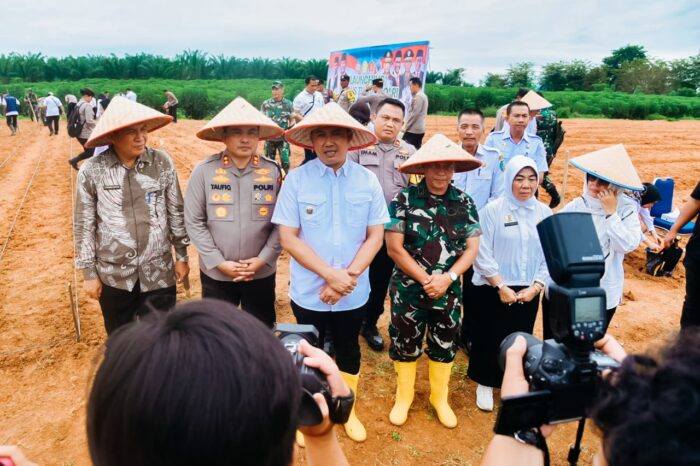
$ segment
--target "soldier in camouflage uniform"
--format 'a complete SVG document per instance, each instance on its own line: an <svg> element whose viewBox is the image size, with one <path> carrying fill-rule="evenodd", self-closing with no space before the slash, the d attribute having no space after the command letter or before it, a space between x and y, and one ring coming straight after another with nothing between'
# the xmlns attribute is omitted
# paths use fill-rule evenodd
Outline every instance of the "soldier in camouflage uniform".
<svg viewBox="0 0 700 466"><path fill-rule="evenodd" d="M545 148L547 165L550 166L563 139L564 132L558 119L555 111L551 108L541 109L536 118L537 126L537 134L542 140ZM561 201L560 196L554 183L549 176L547 171L542 180L541 185L550 196L551 200L549 206L551 208L558 206Z"/></svg>
<svg viewBox="0 0 700 466"><path fill-rule="evenodd" d="M277 123L282 128L286 130L292 126L294 121L294 109L291 101L284 98L284 84L280 81L275 81L272 85L272 97L264 101L261 106L261 112ZM265 156L273 161L279 151L282 168L286 174L291 166L289 160L290 154L290 148L289 144L283 136L265 142Z"/></svg>
<svg viewBox="0 0 700 466"><path fill-rule="evenodd" d="M396 264L390 284L391 308L390 334L391 338L390 357L394 360L398 379L395 405L390 415L390 422L401 426L406 420L413 396L417 360L422 353L423 337L427 328L427 350L431 390L430 401L443 425L451 428L456 426L457 420L448 403L448 385L461 322L461 286L459 277L471 266L476 256L481 232L476 207L471 197L453 186L450 181L455 171L462 172L480 167L482 163L442 135L437 134L401 166L401 172L426 175L418 185L405 188L396 195L389 207L391 220L386 227L386 240L389 254Z"/></svg>

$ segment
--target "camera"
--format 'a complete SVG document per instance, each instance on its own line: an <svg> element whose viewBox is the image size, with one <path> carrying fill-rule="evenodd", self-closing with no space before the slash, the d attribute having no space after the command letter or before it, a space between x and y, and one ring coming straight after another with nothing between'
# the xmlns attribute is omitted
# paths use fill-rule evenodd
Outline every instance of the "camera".
<svg viewBox="0 0 700 466"><path fill-rule="evenodd" d="M617 362L594 349L594 342L603 337L607 328L605 291L598 285L605 271L605 261L591 215L586 213L560 213L543 220L537 227L550 276L554 281L548 288L550 306L549 327L554 338L542 341L531 335L520 332L513 333L504 339L500 346L499 363L504 369L507 351L519 334L527 340L527 350L523 362L523 368L531 390L527 395L503 398L498 414L495 431L502 434L508 434L546 424L553 424L584 419L588 407L594 399L597 385L603 370L619 366Z"/></svg>
<svg viewBox="0 0 700 466"><path fill-rule="evenodd" d="M319 332L313 325L283 324L277 323L274 328L274 332L284 347L290 354L294 365L298 371L302 387L302 401L300 406L299 421L302 426L310 426L319 424L323 419L320 409L312 396L316 393L321 393L324 397L329 408L329 416L332 422L342 424L347 423L354 401L354 393L347 397L332 397L331 391L324 374L317 369L307 366L304 362L305 356L298 350L302 338L314 346L318 346Z"/></svg>

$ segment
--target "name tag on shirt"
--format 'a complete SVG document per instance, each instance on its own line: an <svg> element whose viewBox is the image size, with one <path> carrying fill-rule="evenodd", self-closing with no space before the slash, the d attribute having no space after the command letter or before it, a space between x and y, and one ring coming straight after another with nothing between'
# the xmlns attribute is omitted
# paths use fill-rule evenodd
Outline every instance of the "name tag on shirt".
<svg viewBox="0 0 700 466"><path fill-rule="evenodd" d="M119 185L104 185L103 188L105 190L116 190L121 189L121 186Z"/></svg>
<svg viewBox="0 0 700 466"><path fill-rule="evenodd" d="M507 215L505 219L504 227L516 226L518 225L518 221L511 215Z"/></svg>

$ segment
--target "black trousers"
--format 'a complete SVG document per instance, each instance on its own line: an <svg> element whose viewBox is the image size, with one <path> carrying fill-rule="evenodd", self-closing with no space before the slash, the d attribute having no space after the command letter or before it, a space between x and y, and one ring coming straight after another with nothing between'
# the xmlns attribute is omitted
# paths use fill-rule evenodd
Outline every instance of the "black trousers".
<svg viewBox="0 0 700 466"><path fill-rule="evenodd" d="M473 295L475 287L472 282L474 273L473 266L468 268L462 276L462 322L460 338L462 343L466 346L472 340L471 335L473 331L475 324L474 318L475 308L472 294Z"/></svg>
<svg viewBox="0 0 700 466"><path fill-rule="evenodd" d="M395 264L389 256L387 252L386 243L383 243L381 248L369 266L369 279L371 288L368 301L366 305L366 313L365 322L368 327L373 327L377 325L377 321L384 311L385 299L387 294L392 273Z"/></svg>
<svg viewBox="0 0 700 466"><path fill-rule="evenodd" d="M59 127L59 123L60 115L55 115L57 116L48 116L47 119L47 125L51 131L55 134L58 134Z"/></svg>
<svg viewBox="0 0 700 466"><path fill-rule="evenodd" d="M542 308L543 314L542 318L543 332L543 337L545 340L554 338L553 332L550 325L550 318L552 311L551 301L544 296L542 300ZM616 311L616 306L610 309L606 309L606 321L605 330L606 332Z"/></svg>
<svg viewBox="0 0 700 466"><path fill-rule="evenodd" d="M6 115L6 120L7 126L13 128L11 127L17 128L17 115L8 115L7 117Z"/></svg>
<svg viewBox="0 0 700 466"><path fill-rule="evenodd" d="M200 271L203 298L213 298L223 300L231 303L254 316L271 328L276 321L275 306L275 280L276 274L247 282L220 281L212 278Z"/></svg>
<svg viewBox="0 0 700 466"><path fill-rule="evenodd" d="M136 316L143 315L153 310L164 311L170 310L176 303L176 286L145 292L140 291L139 281L131 291L120 289L103 284L99 301L103 316L105 327L108 335L120 327L133 321Z"/></svg>
<svg viewBox="0 0 700 466"><path fill-rule="evenodd" d="M169 106L168 109L168 114L173 117L173 122L176 123L177 123L177 109L179 106L179 104L174 104L176 105Z"/></svg>
<svg viewBox="0 0 700 466"><path fill-rule="evenodd" d="M489 285L475 286L472 295L474 310L473 315L475 326L472 333L472 344L468 372L468 376L479 384L497 388L501 386L503 376L503 372L498 363L498 357L502 340L513 332L521 331L532 334L539 305L539 299L535 298L528 303L507 305L501 302L496 289ZM513 286L509 288L517 292L525 288L524 286Z"/></svg>
<svg viewBox="0 0 700 466"><path fill-rule="evenodd" d="M86 159L92 157L94 153L94 149L87 149L85 148L85 144L88 140L83 138L78 138L78 140L83 148L85 150L78 155L72 159L70 160L75 162L76 163Z"/></svg>
<svg viewBox="0 0 700 466"><path fill-rule="evenodd" d="M689 257L686 250L686 257L684 263L686 270L686 292L680 324L682 330L694 326L700 326L700 258Z"/></svg>
<svg viewBox="0 0 700 466"><path fill-rule="evenodd" d="M314 325L319 332L318 347L323 347L324 337L328 329L333 339L336 356L336 363L342 372L353 374L359 373L361 352L358 340L360 328L365 315L365 307L346 311L315 311L303 308L291 300L291 306L298 324Z"/></svg>
<svg viewBox="0 0 700 466"><path fill-rule="evenodd" d="M317 154L312 150L308 149L304 149L305 156L303 161L301 165L302 165L316 158L317 158Z"/></svg>
<svg viewBox="0 0 700 466"><path fill-rule="evenodd" d="M420 149L424 135L424 133L420 134L416 133L406 132L403 136L403 140L412 145L417 149Z"/></svg>

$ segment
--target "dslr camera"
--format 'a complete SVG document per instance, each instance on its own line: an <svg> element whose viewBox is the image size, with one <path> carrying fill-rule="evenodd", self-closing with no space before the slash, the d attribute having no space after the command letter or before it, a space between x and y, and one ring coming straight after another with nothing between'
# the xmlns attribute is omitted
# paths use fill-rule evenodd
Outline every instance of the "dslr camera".
<svg viewBox="0 0 700 466"><path fill-rule="evenodd" d="M500 346L499 363L504 369L506 352L519 334L527 340L527 350L523 362L525 375L529 383L529 394L503 398L494 429L496 433L508 435L547 424L553 424L585 419L587 409L595 397L597 385L603 370L619 366L615 360L594 349L594 342L602 338L607 330L605 292L599 285L605 270L605 260L590 213L560 213L547 218L538 224L537 228L550 275L553 281L548 290L550 308L548 325L554 338L542 341L531 335L520 332L513 333L504 339Z"/></svg>
<svg viewBox="0 0 700 466"><path fill-rule="evenodd" d="M315 326L311 325L285 324L275 324L274 332L283 346L290 354L294 365L298 371L302 387L302 402L300 406L299 421L302 426L311 426L319 424L323 419L320 409L312 396L316 393L321 393L324 397L329 408L329 416L332 423L343 424L348 421L354 402L354 392L345 397L333 397L325 376L322 372L315 368L307 366L304 362L305 356L298 350L302 338L314 346L318 346L319 333Z"/></svg>

